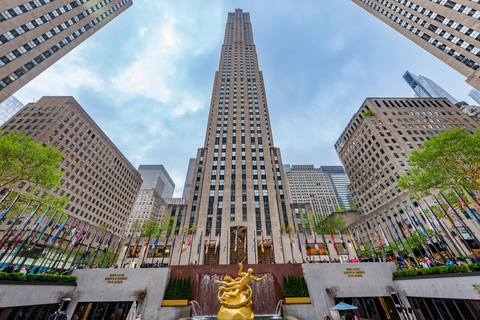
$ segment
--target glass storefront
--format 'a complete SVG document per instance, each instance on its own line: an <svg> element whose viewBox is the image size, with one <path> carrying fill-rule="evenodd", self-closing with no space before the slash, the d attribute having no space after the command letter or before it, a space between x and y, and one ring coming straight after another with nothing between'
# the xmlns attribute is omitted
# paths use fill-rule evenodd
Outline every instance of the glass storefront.
<svg viewBox="0 0 480 320"><path fill-rule="evenodd" d="M75 311L71 319L74 320L125 320L133 302L80 302L77 306Z"/></svg>
<svg viewBox="0 0 480 320"><path fill-rule="evenodd" d="M480 319L480 300L445 299L435 298L430 298L408 297L410 304L414 310L417 319L422 320L473 320Z"/></svg>
<svg viewBox="0 0 480 320"><path fill-rule="evenodd" d="M59 304L49 304L47 305L40 305L28 306L5 308L0 308L0 320L45 320L58 309Z"/></svg>
<svg viewBox="0 0 480 320"><path fill-rule="evenodd" d="M336 303L343 302L357 307L359 308L353 311L357 317L361 319L390 320L401 320L398 314L393 301L391 297L387 296L388 297L369 297L347 298L336 298Z"/></svg>

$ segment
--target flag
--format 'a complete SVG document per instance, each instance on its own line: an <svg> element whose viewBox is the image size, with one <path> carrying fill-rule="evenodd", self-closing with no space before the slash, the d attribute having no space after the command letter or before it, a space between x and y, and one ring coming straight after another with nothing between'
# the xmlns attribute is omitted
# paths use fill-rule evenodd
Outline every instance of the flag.
<svg viewBox="0 0 480 320"><path fill-rule="evenodd" d="M245 255L247 251L247 244L248 240L247 233L246 231L244 234L244 251Z"/></svg>
<svg viewBox="0 0 480 320"><path fill-rule="evenodd" d="M19 197L19 195L17 195L0 213L0 223L12 207L16 202Z"/></svg>
<svg viewBox="0 0 480 320"><path fill-rule="evenodd" d="M343 237L339 228L338 230L341 242L342 245L344 250L347 251L346 246L344 242Z"/></svg>
<svg viewBox="0 0 480 320"><path fill-rule="evenodd" d="M200 252L200 250L202 239L203 230L200 235L200 238L198 244L197 250L197 254L201 253Z"/></svg>
<svg viewBox="0 0 480 320"><path fill-rule="evenodd" d="M74 247L75 244L79 238L83 230L86 225L86 223L84 223L84 224L80 230L77 234L72 240L71 243L68 248L70 248Z"/></svg>
<svg viewBox="0 0 480 320"><path fill-rule="evenodd" d="M470 209L465 203L461 197L456 191L456 190L452 188L457 197L457 198L460 202L463 208L468 214L470 218L475 220L476 222L480 224L480 222L477 218L471 211Z"/></svg>
<svg viewBox="0 0 480 320"><path fill-rule="evenodd" d="M30 233L29 233L27 238L29 238L34 232L45 216L46 216L50 209L47 209L40 218L39 218L35 221L34 225L30 231Z"/></svg>
<svg viewBox="0 0 480 320"><path fill-rule="evenodd" d="M375 244L374 243L369 233L367 232L368 237L370 242L372 246L374 251L376 250Z"/></svg>
<svg viewBox="0 0 480 320"><path fill-rule="evenodd" d="M358 239L359 237L360 244L362 248L363 251L366 252L362 238L361 238L359 233L358 230L359 229L355 229L357 233Z"/></svg>
<svg viewBox="0 0 480 320"><path fill-rule="evenodd" d="M430 219L426 214L420 205L419 203L418 205L421 212L421 214L424 218L424 219L427 223L428 227L432 232L433 233L435 234L435 230L432 224L431 223Z"/></svg>
<svg viewBox="0 0 480 320"><path fill-rule="evenodd" d="M263 230L261 233L261 249L263 253L264 251L264 245L263 234Z"/></svg>
<svg viewBox="0 0 480 320"><path fill-rule="evenodd" d="M137 239L134 245L133 250L133 256L137 255L136 254L136 249L138 245L141 238L141 234L140 234Z"/></svg>
<svg viewBox="0 0 480 320"><path fill-rule="evenodd" d="M452 208L448 202L444 197L442 193L440 192L439 194L441 198L445 204L448 209L448 210L453 216L455 221L460 221L460 219L453 208Z"/></svg>
<svg viewBox="0 0 480 320"><path fill-rule="evenodd" d="M254 232L252 242L252 251L255 252L256 252L256 248L255 235L255 230Z"/></svg>
<svg viewBox="0 0 480 320"><path fill-rule="evenodd" d="M480 209L480 204L476 201L475 200L472 196L462 184L461 187L468 200L469 201L478 209Z"/></svg>
<svg viewBox="0 0 480 320"><path fill-rule="evenodd" d="M90 248L90 247L94 240L97 233L98 229L97 229L94 234L91 240L88 244L85 250L84 254L85 256L88 252Z"/></svg>
<svg viewBox="0 0 480 320"><path fill-rule="evenodd" d="M39 232L37 236L37 240L39 240L44 234L46 229L50 223L51 223L55 216L57 212L55 212L50 218L47 222L42 228L40 232Z"/></svg>
<svg viewBox="0 0 480 320"><path fill-rule="evenodd" d="M205 255L208 254L210 242L211 242L211 234L210 232L209 237L207 241L207 243L205 251Z"/></svg>
<svg viewBox="0 0 480 320"><path fill-rule="evenodd" d="M65 225L69 219L68 217L66 218L60 226L57 231L54 235L51 240L52 243L55 242L59 235L63 229Z"/></svg>
<svg viewBox="0 0 480 320"><path fill-rule="evenodd" d="M214 254L216 254L217 250L220 240L220 234L217 235L217 239L216 241Z"/></svg>
<svg viewBox="0 0 480 320"><path fill-rule="evenodd" d="M61 220L63 216L62 215L61 213L59 217L56 221L52 227L50 232L51 233L47 234L46 240L45 238L45 242L46 244L52 235L53 237L53 233L55 229Z"/></svg>
<svg viewBox="0 0 480 320"><path fill-rule="evenodd" d="M74 248L77 249L75 248L79 245L77 244L81 244L85 238L88 231L90 227L89 225L88 228L84 231L83 232L80 237L78 241L77 242L77 243Z"/></svg>
<svg viewBox="0 0 480 320"><path fill-rule="evenodd" d="M298 244L300 254L301 253L302 253L301 245L298 232L296 232Z"/></svg>
<svg viewBox="0 0 480 320"><path fill-rule="evenodd" d="M351 231L352 230L348 229L349 235L353 243L354 247L356 251L358 250L358 246L357 246L353 236L352 235Z"/></svg>
<svg viewBox="0 0 480 320"><path fill-rule="evenodd" d="M174 239L171 246L171 252L173 253L175 241L176 241L176 236L175 234Z"/></svg>
<svg viewBox="0 0 480 320"><path fill-rule="evenodd" d="M148 250L150 245L150 241L152 233L152 230L149 235L149 237L146 244L144 249L144 253L142 254L146 255L145 254ZM108 247L108 244L105 246Z"/></svg>
<svg viewBox="0 0 480 320"><path fill-rule="evenodd" d="M103 242L104 237L107 231L105 230L95 249L94 252L96 253L99 249L101 245ZM133 235L130 240L129 245L130 245Z"/></svg>
<svg viewBox="0 0 480 320"><path fill-rule="evenodd" d="M315 246L315 249L318 250L319 250L319 249L316 239L315 231L312 229L312 233Z"/></svg>
<svg viewBox="0 0 480 320"><path fill-rule="evenodd" d="M293 252L295 248L295 243L291 236L291 234L292 233L288 232L289 235L290 245Z"/></svg>
<svg viewBox="0 0 480 320"><path fill-rule="evenodd" d="M193 232L192 232L187 240L183 245L182 248L182 252L186 251L192 243Z"/></svg>
<svg viewBox="0 0 480 320"><path fill-rule="evenodd" d="M389 246L390 245L387 238L386 237L386 236L381 225L379 225L383 238L384 238L385 246Z"/></svg>
<svg viewBox="0 0 480 320"><path fill-rule="evenodd" d="M160 229L157 233L157 235L152 246L152 253L154 253L156 245L158 241L160 233Z"/></svg>
<svg viewBox="0 0 480 320"><path fill-rule="evenodd" d="M273 232L271 231L270 235L271 249L272 253L274 252L274 248L273 237Z"/></svg>
<svg viewBox="0 0 480 320"><path fill-rule="evenodd" d="M237 249L238 234L238 228L237 228L235 236L235 245L234 250L236 253Z"/></svg>
<svg viewBox="0 0 480 320"><path fill-rule="evenodd" d="M229 232L226 233L226 238L223 250L224 254L225 252L227 247L228 241Z"/></svg>
<svg viewBox="0 0 480 320"><path fill-rule="evenodd" d="M323 230L321 230L322 239L323 243L325 249L327 249L327 245L324 235Z"/></svg>
<svg viewBox="0 0 480 320"><path fill-rule="evenodd" d="M376 237L378 241L379 245L382 250L384 250L384 248L382 244L379 236L376 230L374 230L375 232Z"/></svg>
<svg viewBox="0 0 480 320"><path fill-rule="evenodd" d="M177 250L177 253L179 253L181 248L182 248L184 241L184 233L182 233L182 236L181 241Z"/></svg>
<svg viewBox="0 0 480 320"><path fill-rule="evenodd" d="M421 237L417 229L417 224L418 226L424 235L426 235L426 233L421 226L413 211L410 207L405 208L407 209L406 214L409 221L417 235L417 236ZM409 214L408 216L408 212L409 210L412 215L413 219L413 221L411 220Z"/></svg>
<svg viewBox="0 0 480 320"><path fill-rule="evenodd" d="M330 231L331 238L334 249L337 251L337 250L334 238L332 232Z"/></svg>

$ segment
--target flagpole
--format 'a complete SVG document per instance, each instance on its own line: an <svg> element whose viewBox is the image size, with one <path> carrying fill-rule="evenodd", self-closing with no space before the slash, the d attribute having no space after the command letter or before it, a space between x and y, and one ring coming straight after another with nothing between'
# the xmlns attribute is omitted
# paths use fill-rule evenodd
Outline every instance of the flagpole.
<svg viewBox="0 0 480 320"><path fill-rule="evenodd" d="M291 250L292 258L292 262L293 264L295 260L294 257L293 247L291 235L291 231L290 230L288 231L289 237L289 246Z"/></svg>
<svg viewBox="0 0 480 320"><path fill-rule="evenodd" d="M73 218L73 220L71 224L66 231L65 230L64 236L59 244L59 250L57 251L61 251L61 246L66 239L68 235L68 234L72 229L74 226L74 224L77 219L75 218ZM64 254L59 254L56 260L53 260L52 258L52 262L48 264L47 269L47 271L50 267L53 271L53 269L57 263L58 259ZM68 246L66 246L65 249L66 250ZM55 256L57 253L56 251ZM68 221L68 218L67 219ZM54 247L54 244L53 245Z"/></svg>
<svg viewBox="0 0 480 320"><path fill-rule="evenodd" d="M124 257L122 258L121 267L119 268L124 268L124 262L127 255L127 252L129 252L129 248L132 240L133 238L133 233L132 231L130 239L127 245L126 246L125 252L124 253Z"/></svg>
<svg viewBox="0 0 480 320"><path fill-rule="evenodd" d="M434 255L429 246L425 241L421 235L418 231L415 225L415 223L418 222L414 220L417 220L413 214L414 213L412 209L409 207L405 207L406 210L405 211L406 214L409 219L409 221L412 225L412 227L422 242L423 243L425 252L429 254L433 257ZM413 222L410 218L408 214L408 212L409 210L412 214ZM421 228L421 230L426 230L420 224L419 220L418 223ZM425 233L427 232L425 231L424 231Z"/></svg>
<svg viewBox="0 0 480 320"><path fill-rule="evenodd" d="M53 243L49 248L44 258L44 259L40 265L37 273L40 273L44 263L48 261L48 257L50 256L50 252L51 252L54 246L54 241L55 243L57 233L61 232L61 230L67 222L69 218L67 215L67 219L59 226L59 230L55 234L54 236L53 233L55 226L53 227L51 232L52 240ZM47 244L50 237L47 237L47 238L44 245L46 245ZM63 215L61 215L58 222L63 218ZM32 273L34 273L33 271L32 269Z"/></svg>
<svg viewBox="0 0 480 320"><path fill-rule="evenodd" d="M53 234L55 230L56 227L62 219L63 217L63 216L60 212L60 216L55 223L51 228L50 234L47 234L47 235L43 244L43 247L47 247L47 245L48 241ZM35 265L35 264L39 258L38 256L31 265ZM34 273L34 269L32 268L31 267L31 271L32 275ZM48 251L49 252L51 247L50 246ZM43 248L42 251L43 253ZM45 257L46 259L46 254Z"/></svg>
<svg viewBox="0 0 480 320"><path fill-rule="evenodd" d="M191 256L192 249L194 240L193 241L193 236L197 234L196 233L195 231L192 231L191 236L190 250L188 260L188 265L190 264Z"/></svg>
<svg viewBox="0 0 480 320"><path fill-rule="evenodd" d="M43 230L39 230L38 235L39 233L39 235L33 244L33 250L25 255L25 257L21 263L19 267L19 269L24 265L27 259L31 257L35 250L34 249L35 247L38 243L45 233L45 231L48 226L51 222L55 216L57 212L55 212L47 222L44 226ZM31 270L34 266L34 262L35 263L37 259L34 259L33 263L29 266ZM28 251L28 246L27 249Z"/></svg>
<svg viewBox="0 0 480 320"><path fill-rule="evenodd" d="M1 241L0 242L0 248L1 250L11 236L16 230L17 229L13 230L19 218L25 213L27 209L30 205L32 201L29 201L22 211L17 216L8 229L8 230L5 231Z"/></svg>
<svg viewBox="0 0 480 320"><path fill-rule="evenodd" d="M456 244L456 240L450 234L446 228L435 213L433 211L425 200L424 199L424 203L426 207L428 212L434 217L439 226L441 230L445 235L446 236L441 238L445 238L450 242L450 246L454 247L457 253L461 254L462 253ZM451 248L449 248L451 252L452 256L453 260L455 256L456 258L456 255ZM449 244L448 244L445 240L445 242L447 249Z"/></svg>
<svg viewBox="0 0 480 320"><path fill-rule="evenodd" d="M89 224L88 228L80 233L80 237L77 239L76 240L74 246L73 244L73 249L71 253L73 253L75 250L76 252L72 261L72 266L75 266L75 260L77 256L80 251L81 246L87 234L90 227L90 225ZM71 254L70 254L68 258L65 261L61 269L64 270L67 263ZM67 269L69 269L72 267L67 266ZM84 228L85 226L88 223L85 223Z"/></svg>
<svg viewBox="0 0 480 320"><path fill-rule="evenodd" d="M113 231L110 231L111 233L110 237L106 243L104 248L103 251L104 256L101 263L100 262L100 267L102 267L106 257L109 249L110 249L111 245L111 241L112 241L114 235Z"/></svg>
<svg viewBox="0 0 480 320"><path fill-rule="evenodd" d="M418 267L419 265L419 264L413 249L410 244L406 236L401 228L400 229L401 233L410 249L412 253L413 257L414 260L417 265ZM394 216L397 226L399 225L398 220L397 222L396 216ZM402 218L400 213L397 214L400 214L400 218ZM404 224L403 222L402 225ZM402 244L403 246L403 243ZM408 257L408 254L407 255Z"/></svg>
<svg viewBox="0 0 480 320"><path fill-rule="evenodd" d="M27 249L31 242L31 238L32 234L34 236L37 234L36 229L37 227L41 222L46 214L48 213L49 209L47 209L42 215L41 217L37 218L32 228L25 239L24 240L17 251L13 256L13 257L10 262L7 266L8 266L15 263L14 262L17 256L22 250L26 243L27 245ZM39 204L38 209L40 206ZM25 232L26 234L26 229ZM13 249L12 252L13 254Z"/></svg>
<svg viewBox="0 0 480 320"><path fill-rule="evenodd" d="M444 214L448 219L451 225L455 230L460 241L458 244L459 244L459 248L462 250L458 252L462 255L466 254L461 246L462 241L467 247L471 252L471 250L470 246L460 237L460 233L457 227L452 219L448 213L448 211L443 208L443 207L435 196L435 195L432 194L432 196L438 204ZM455 238L453 237L452 237L453 239Z"/></svg>
<svg viewBox="0 0 480 320"><path fill-rule="evenodd" d="M476 242L477 246L480 246L480 242L471 230L465 223L460 215L457 214L458 219L459 217L460 223L465 229L470 236L471 237L475 240L473 241ZM448 201L443 195L441 192L439 194L447 205L456 213L456 210L452 207ZM470 246L471 245L467 245L471 253L472 249ZM465 240L465 244L467 244Z"/></svg>
<svg viewBox="0 0 480 320"><path fill-rule="evenodd" d="M147 256L148 252L149 252L149 248L151 236L152 234L152 229L149 236L149 237L147 241L146 248L144 250L144 254L142 258L142 263L140 264L143 264L146 256Z"/></svg>
<svg viewBox="0 0 480 320"><path fill-rule="evenodd" d="M91 264L90 263L90 267L92 267L94 263L99 250L100 250L100 247L103 242L105 236L107 232L107 230L104 230L104 232L99 240L99 241L96 247L95 248L95 254ZM132 235L133 237L133 232Z"/></svg>
<svg viewBox="0 0 480 320"><path fill-rule="evenodd" d="M444 262L446 262L446 261L445 257L441 254L440 247L440 243L438 242L443 241L445 244L445 251L446 255L450 255L451 259L455 256L450 252L451 250L448 246L448 244L439 231L434 221L433 222L430 218L424 211L419 202L418 204L419 208L421 212L421 217L423 214L424 220L425 218L428 223L428 224L431 228L432 232L436 238L437 242L437 246L433 245L435 249Z"/></svg>
<svg viewBox="0 0 480 320"><path fill-rule="evenodd" d="M174 251L174 246L176 239L176 235L174 235L174 240L172 242L170 250L169 263L169 265L172 265L172 259ZM163 258L162 260L162 265L163 263ZM165 252L165 249L164 250Z"/></svg>

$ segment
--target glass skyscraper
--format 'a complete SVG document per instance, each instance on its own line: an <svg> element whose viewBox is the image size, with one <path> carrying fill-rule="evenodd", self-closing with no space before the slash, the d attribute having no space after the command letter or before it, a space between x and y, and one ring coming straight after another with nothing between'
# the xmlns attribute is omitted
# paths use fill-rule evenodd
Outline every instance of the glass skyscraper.
<svg viewBox="0 0 480 320"><path fill-rule="evenodd" d="M403 77L407 83L420 98L446 98L454 104L458 103L458 101L446 91L437 84L432 80L421 75L418 76L408 71L403 75Z"/></svg>
<svg viewBox="0 0 480 320"><path fill-rule="evenodd" d="M13 96L11 96L1 103L0 104L0 126L1 126L5 123L21 109L22 109L24 105L18 100Z"/></svg>

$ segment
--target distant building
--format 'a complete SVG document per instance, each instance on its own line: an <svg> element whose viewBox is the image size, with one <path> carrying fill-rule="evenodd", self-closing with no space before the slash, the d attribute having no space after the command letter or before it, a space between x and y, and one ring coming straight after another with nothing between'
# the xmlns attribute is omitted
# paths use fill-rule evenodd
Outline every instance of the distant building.
<svg viewBox="0 0 480 320"><path fill-rule="evenodd" d="M6 122L21 109L24 105L13 96L11 96L1 103L0 104L0 126L4 124Z"/></svg>
<svg viewBox="0 0 480 320"><path fill-rule="evenodd" d="M480 105L480 92L474 89L473 89L467 94Z"/></svg>
<svg viewBox="0 0 480 320"><path fill-rule="evenodd" d="M324 172L328 174L332 183L334 191L340 206L341 210L350 210L354 209L353 199L352 198L348 188L350 182L346 173L343 166L321 166L320 169Z"/></svg>
<svg viewBox="0 0 480 320"><path fill-rule="evenodd" d="M163 198L172 198L175 189L175 185L173 181L166 170L163 165L140 165L138 169L141 175L143 180L142 189L155 189L159 195Z"/></svg>
<svg viewBox="0 0 480 320"><path fill-rule="evenodd" d="M312 165L283 165L289 167L289 171L285 173L289 182L290 195L293 203L309 203L312 211L317 215L326 217L338 209L344 209L350 206L353 201L349 193L348 188L349 181L342 166L327 166L316 168Z"/></svg>
<svg viewBox="0 0 480 320"><path fill-rule="evenodd" d="M189 198L191 188L195 165L196 158L190 158L188 167L185 181L183 191L182 198L187 199Z"/></svg>
<svg viewBox="0 0 480 320"><path fill-rule="evenodd" d="M0 36L0 102L5 100L26 84L84 41L89 37L133 4L131 0L55 0L36 0L34 1L0 1L0 22L2 29ZM98 54L102 54L99 50Z"/></svg>
<svg viewBox="0 0 480 320"><path fill-rule="evenodd" d="M138 235L140 230L135 228L141 226L151 221L155 221L160 223L162 219L162 213L164 213L165 208L166 204L165 200L161 197L155 189L141 189L131 213L127 227L126 232L126 236ZM136 220L138 223L136 224Z"/></svg>
<svg viewBox="0 0 480 320"><path fill-rule="evenodd" d="M408 71L402 76L410 87L411 87L418 97L423 98L446 98L454 104L458 103L458 101L446 91L436 83L432 80L425 77L421 75L417 76L412 73Z"/></svg>

